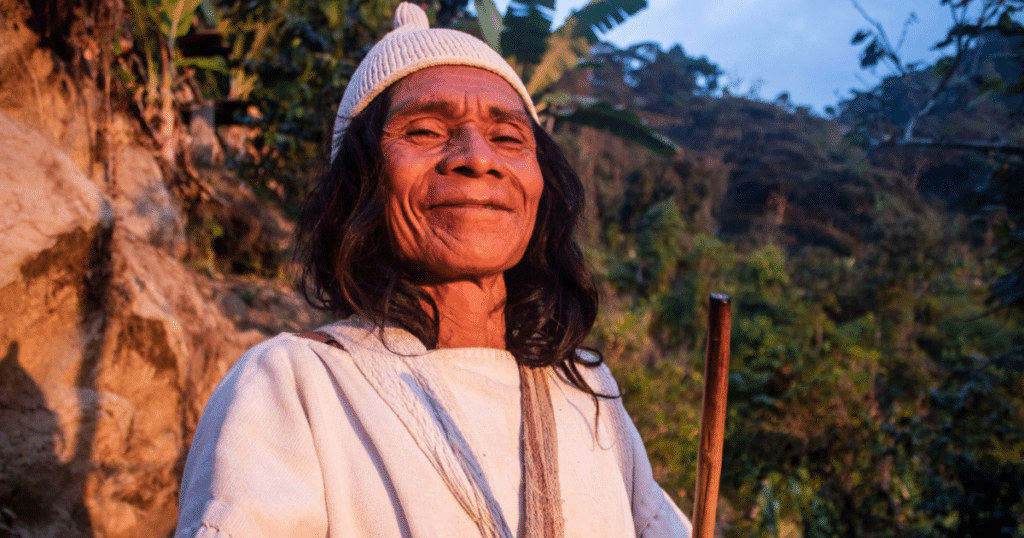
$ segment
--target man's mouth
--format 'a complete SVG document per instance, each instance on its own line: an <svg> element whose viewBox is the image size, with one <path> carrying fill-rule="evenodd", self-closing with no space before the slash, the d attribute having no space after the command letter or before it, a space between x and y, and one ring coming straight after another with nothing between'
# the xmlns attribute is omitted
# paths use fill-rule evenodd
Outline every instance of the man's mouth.
<svg viewBox="0 0 1024 538"><path fill-rule="evenodd" d="M433 203L428 206L428 209L482 209L500 211L513 211L514 208L509 204L504 202L493 200L465 199L451 199Z"/></svg>

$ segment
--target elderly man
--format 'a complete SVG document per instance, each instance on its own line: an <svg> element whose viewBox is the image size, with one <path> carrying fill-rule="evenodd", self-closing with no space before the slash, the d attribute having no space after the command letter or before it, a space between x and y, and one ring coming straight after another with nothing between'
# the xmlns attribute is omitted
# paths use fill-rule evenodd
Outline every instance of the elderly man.
<svg viewBox="0 0 1024 538"><path fill-rule="evenodd" d="M583 186L556 145L538 124L533 102L515 72L487 45L462 32L429 28L425 13L413 4L399 5L394 26L357 69L339 107L330 168L313 191L299 223L298 257L303 265L302 284L310 303L336 313L342 320L305 335L282 334L250 350L219 384L204 413L186 463L177 536L223 537L585 537L689 537L690 524L654 481L641 440L617 397L617 388L599 355L579 350L596 317L596 291L573 234L582 213Z"/></svg>

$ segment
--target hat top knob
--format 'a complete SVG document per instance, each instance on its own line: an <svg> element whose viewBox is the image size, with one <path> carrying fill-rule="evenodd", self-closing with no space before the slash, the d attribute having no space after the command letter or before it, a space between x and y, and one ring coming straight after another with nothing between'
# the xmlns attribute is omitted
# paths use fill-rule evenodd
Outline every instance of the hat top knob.
<svg viewBox="0 0 1024 538"><path fill-rule="evenodd" d="M417 5L407 2L403 2L396 8L394 19L394 30L398 31L421 30L429 29L429 21L425 12Z"/></svg>

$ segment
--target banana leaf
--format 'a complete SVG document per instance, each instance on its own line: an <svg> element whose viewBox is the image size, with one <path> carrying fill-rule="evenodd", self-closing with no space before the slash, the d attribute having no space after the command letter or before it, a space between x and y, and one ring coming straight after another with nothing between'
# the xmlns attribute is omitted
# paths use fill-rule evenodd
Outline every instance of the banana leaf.
<svg viewBox="0 0 1024 538"><path fill-rule="evenodd" d="M669 156L681 154L681 148L670 140L645 124L636 114L628 110L617 108L606 102L595 102L587 100L577 106L571 106L564 107L554 106L548 107L549 113L560 120L588 126L609 132L623 139L640 145L658 154Z"/></svg>
<svg viewBox="0 0 1024 538"><path fill-rule="evenodd" d="M591 45L599 42L598 32L603 33L608 31L625 21L627 17L633 15L647 7L647 0L595 0L571 16L576 19L575 31L577 36L586 38Z"/></svg>
<svg viewBox="0 0 1024 538"><path fill-rule="evenodd" d="M493 0L475 0L475 5L477 12L478 22L485 41L489 46L500 54L502 54L501 43L501 36L505 28L502 17L494 4Z"/></svg>

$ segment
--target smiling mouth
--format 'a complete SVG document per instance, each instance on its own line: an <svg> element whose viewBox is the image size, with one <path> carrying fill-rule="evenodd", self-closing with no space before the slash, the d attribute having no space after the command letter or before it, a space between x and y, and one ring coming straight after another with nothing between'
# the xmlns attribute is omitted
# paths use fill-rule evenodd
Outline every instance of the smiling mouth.
<svg viewBox="0 0 1024 538"><path fill-rule="evenodd" d="M510 212L514 209L503 204L492 202L470 201L450 201L430 205L427 209L479 209L497 211L505 211Z"/></svg>

